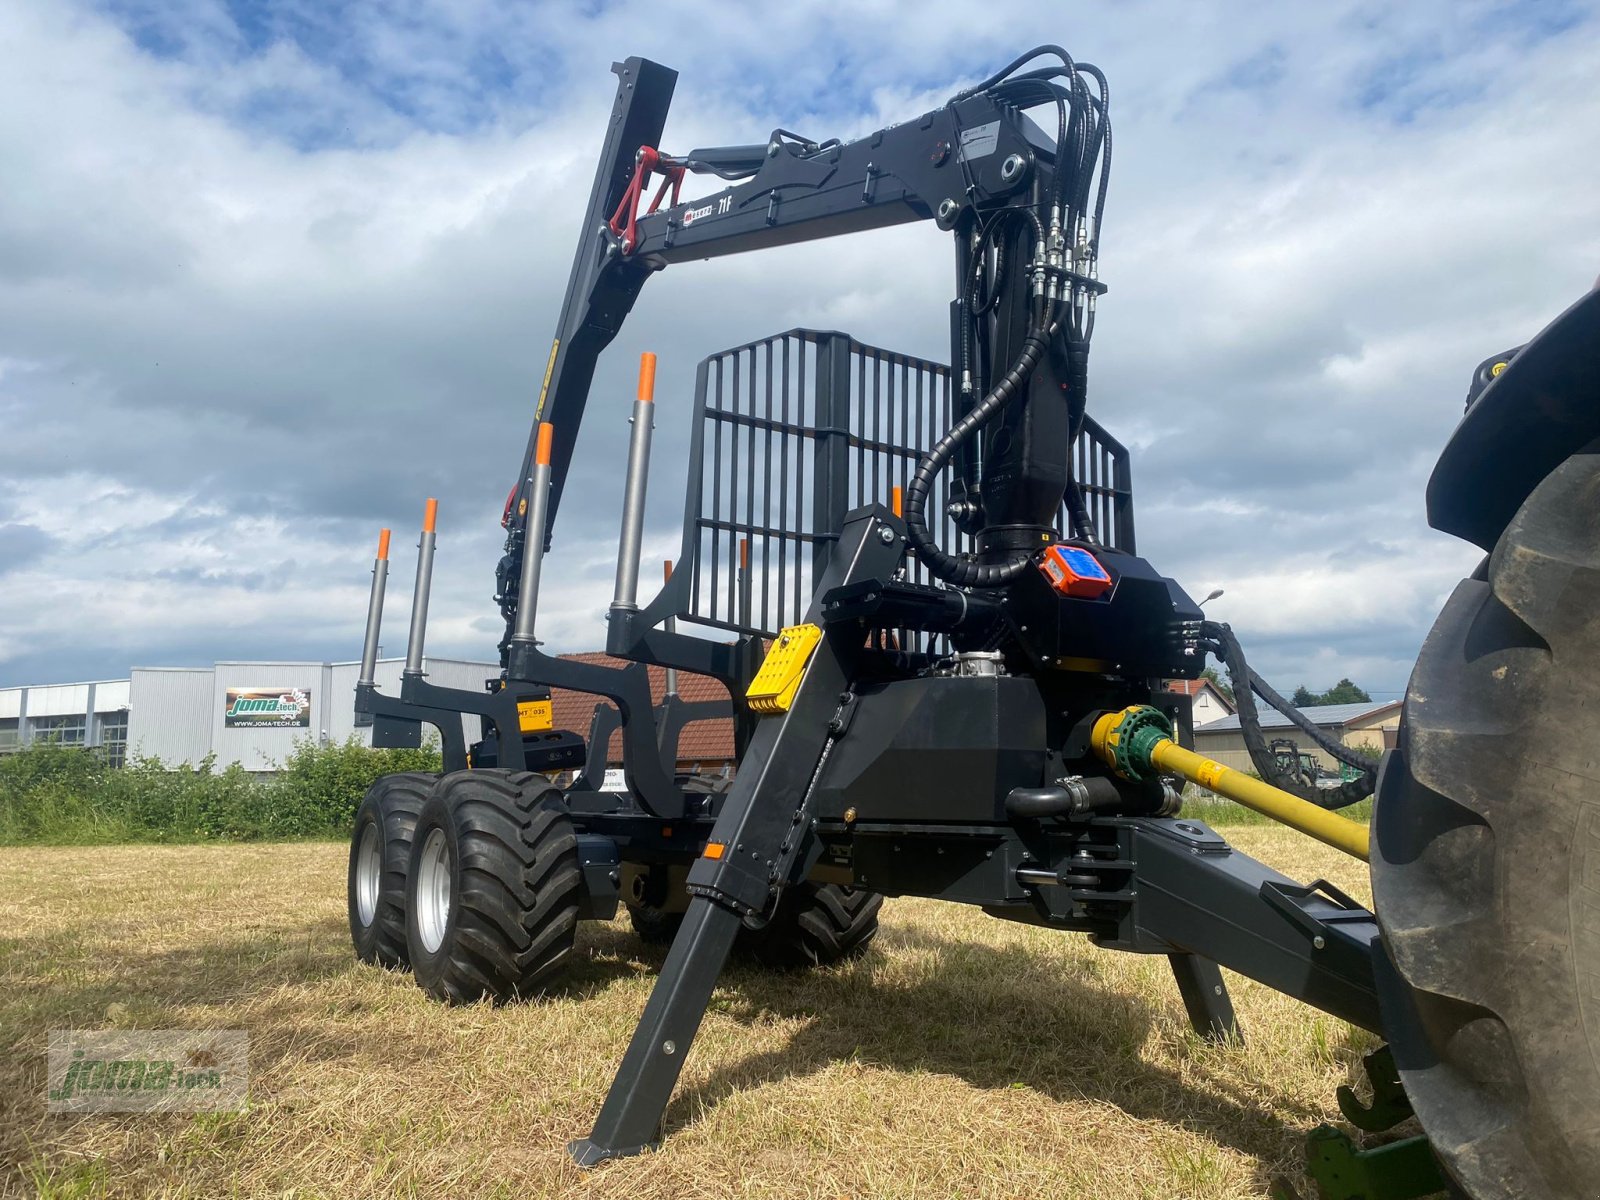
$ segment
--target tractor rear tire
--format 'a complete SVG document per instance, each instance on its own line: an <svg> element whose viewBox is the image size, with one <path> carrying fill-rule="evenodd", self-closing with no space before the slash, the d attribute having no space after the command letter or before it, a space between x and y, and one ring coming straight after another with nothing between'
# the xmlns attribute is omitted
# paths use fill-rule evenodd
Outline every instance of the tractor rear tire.
<svg viewBox="0 0 1600 1200"><path fill-rule="evenodd" d="M829 965L863 952L878 932L878 919L883 897L876 893L835 885L805 881L786 888L774 913L762 926L741 928L737 948L766 967L781 969L800 969Z"/></svg>
<svg viewBox="0 0 1600 1200"><path fill-rule="evenodd" d="M481 769L451 773L439 780L417 819L408 879L407 930L410 956L417 983L432 996L452 1004L467 1004L487 996L499 1001L536 994L558 975L572 951L582 895L582 877L576 837L561 792L536 773Z"/></svg>
<svg viewBox="0 0 1600 1200"><path fill-rule="evenodd" d="M430 773L412 772L382 776L371 785L357 810L352 836L347 881L348 922L355 951L361 961L402 970L408 966L405 911L406 875L411 853L413 832L419 812L439 776Z"/></svg>
<svg viewBox="0 0 1600 1200"><path fill-rule="evenodd" d="M1423 647L1408 689L1398 743L1381 772L1373 822L1372 880L1388 961L1377 964L1384 1021L1406 1090L1445 1170L1473 1200L1592 1200L1600 1175L1600 598L1600 452L1571 457L1541 482L1508 525L1485 566L1457 586Z"/></svg>

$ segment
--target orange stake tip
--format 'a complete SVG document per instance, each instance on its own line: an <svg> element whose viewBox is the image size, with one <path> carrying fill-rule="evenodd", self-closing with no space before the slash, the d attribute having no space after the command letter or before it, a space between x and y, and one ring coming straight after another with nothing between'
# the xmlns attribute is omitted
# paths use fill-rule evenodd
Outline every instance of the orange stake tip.
<svg viewBox="0 0 1600 1200"><path fill-rule="evenodd" d="M638 390L638 399L643 402L653 402L653 398L657 361L656 354L649 352L645 352L641 354Z"/></svg>
<svg viewBox="0 0 1600 1200"><path fill-rule="evenodd" d="M553 426L546 421L539 424L536 448L536 464L540 466L550 466L553 440Z"/></svg>
<svg viewBox="0 0 1600 1200"><path fill-rule="evenodd" d="M891 505L892 511L896 517L903 517L903 493L901 487L897 486L892 488L891 499Z"/></svg>
<svg viewBox="0 0 1600 1200"><path fill-rule="evenodd" d="M391 536L391 530L387 528L382 528L380 532L378 544L377 557L380 560L387 560L389 556L389 551Z"/></svg>
<svg viewBox="0 0 1600 1200"><path fill-rule="evenodd" d="M430 498L426 501L423 525L423 533L431 533L435 531L438 504L436 498Z"/></svg>

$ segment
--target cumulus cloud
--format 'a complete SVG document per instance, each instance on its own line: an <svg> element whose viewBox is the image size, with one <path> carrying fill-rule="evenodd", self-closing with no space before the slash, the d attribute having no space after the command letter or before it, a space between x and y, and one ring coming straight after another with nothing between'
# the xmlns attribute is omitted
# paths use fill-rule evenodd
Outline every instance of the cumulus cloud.
<svg viewBox="0 0 1600 1200"><path fill-rule="evenodd" d="M441 498L441 538L428 646L434 653L490 656L500 628L490 599L500 503L517 467L611 98L610 60L642 52L682 71L668 146L756 141L777 125L846 138L916 114L1036 41L1060 41L1110 74L1117 134L1091 406L1133 449L1141 550L1198 594L1226 587L1211 611L1235 624L1262 673L1286 686L1352 676L1379 692L1397 692L1432 614L1474 553L1427 530L1422 488L1477 360L1526 338L1593 279L1600 260L1591 202L1600 181L1600 99L1591 82L1597 27L1588 5L1414 3L1257 6L1250 19L1175 1L1057 8L1007 0L975 27L965 6L815 1L785 5L426 1L392 12L291 0L251 7L210 0L19 0L0 49L0 455L0 680L24 682L124 674L129 665L239 657L352 657L358 648L372 538L381 523L398 529L386 650L403 638L409 543L424 496ZM603 643L632 361L646 347L663 353L648 555L675 554L694 364L704 354L790 326L842 327L870 342L943 358L949 246L928 227L675 268L650 284L597 377L545 577L540 633L562 651Z"/></svg>

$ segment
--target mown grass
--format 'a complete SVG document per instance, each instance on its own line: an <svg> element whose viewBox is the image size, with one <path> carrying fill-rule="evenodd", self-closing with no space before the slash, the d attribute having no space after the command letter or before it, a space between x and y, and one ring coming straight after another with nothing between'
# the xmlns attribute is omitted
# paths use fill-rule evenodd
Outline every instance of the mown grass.
<svg viewBox="0 0 1600 1200"><path fill-rule="evenodd" d="M991 920L974 910L912 899L887 902L880 939L865 957L837 968L791 976L734 966L722 980L669 1112L662 1150L581 1174L562 1148L588 1131L661 963L621 922L584 926L576 966L557 993L528 1003L448 1009L426 999L407 976L354 963L345 929L343 844L0 849L0 1191L49 1196L624 1196L647 1200L687 1197L1080 1197L1206 1200L1265 1196L1271 1176L1296 1172L1304 1131L1336 1116L1334 1087L1352 1079L1370 1036L1242 979L1230 978L1246 1041L1213 1047L1190 1033L1165 961L1096 950L1082 939ZM251 1106L240 1115L44 1115L45 1033L57 1027L240 1027L251 1035ZM1280 829L1238 828L1235 843L1298 878L1325 877L1361 897L1368 893L1362 865Z"/></svg>

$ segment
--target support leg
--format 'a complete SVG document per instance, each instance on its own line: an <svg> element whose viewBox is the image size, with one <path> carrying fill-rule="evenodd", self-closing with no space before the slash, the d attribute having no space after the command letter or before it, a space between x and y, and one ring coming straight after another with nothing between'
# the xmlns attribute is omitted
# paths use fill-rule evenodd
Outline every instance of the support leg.
<svg viewBox="0 0 1600 1200"><path fill-rule="evenodd" d="M569 1144L569 1153L582 1166L641 1151L657 1137L661 1118L745 912L761 912L778 897L804 864L809 834L806 816L815 776L836 732L835 723L862 649L860 630L853 626L841 632L829 631L815 650L786 712L760 722L714 825L706 851L691 867L686 884L693 898L590 1137ZM828 569L819 582L807 617L820 624L821 598L833 588L864 578L888 578L903 557L904 525L878 505L851 514Z"/></svg>
<svg viewBox="0 0 1600 1200"><path fill-rule="evenodd" d="M741 922L737 913L704 897L694 897L590 1136L568 1144L569 1153L580 1166L588 1167L608 1158L637 1154L658 1139L660 1121Z"/></svg>
<svg viewBox="0 0 1600 1200"><path fill-rule="evenodd" d="M1177 953L1168 955L1180 993L1193 1028L1198 1035L1212 1041L1242 1038L1237 1022L1233 1006L1219 967L1212 961L1187 953Z"/></svg>

